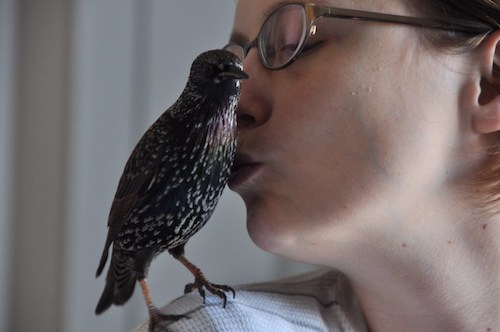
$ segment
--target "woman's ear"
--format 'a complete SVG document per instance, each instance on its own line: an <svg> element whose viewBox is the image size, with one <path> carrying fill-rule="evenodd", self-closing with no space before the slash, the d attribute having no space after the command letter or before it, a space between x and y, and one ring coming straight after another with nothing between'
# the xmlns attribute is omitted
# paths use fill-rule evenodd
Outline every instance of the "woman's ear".
<svg viewBox="0 0 500 332"><path fill-rule="evenodd" d="M490 34L482 43L479 50L480 72L479 92L477 100L474 104L473 117L473 125L475 130L479 133L486 134L500 131L500 30Z"/></svg>

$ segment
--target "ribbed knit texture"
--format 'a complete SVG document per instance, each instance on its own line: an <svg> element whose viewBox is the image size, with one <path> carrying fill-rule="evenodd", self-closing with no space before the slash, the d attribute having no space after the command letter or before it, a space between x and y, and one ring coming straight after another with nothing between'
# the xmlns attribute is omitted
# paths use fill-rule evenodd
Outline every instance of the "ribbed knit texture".
<svg viewBox="0 0 500 332"><path fill-rule="evenodd" d="M207 293L205 305L197 292L180 297L161 309L164 314L184 314L190 317L177 321L169 325L169 331L175 332L224 331L254 332L261 331L353 331L368 331L357 301L345 276L334 270L320 270L312 272L272 282L245 285L234 287L237 295L234 299L229 295L226 308L222 308L221 301L219 297ZM137 332L148 332L148 322L146 321L134 331Z"/></svg>

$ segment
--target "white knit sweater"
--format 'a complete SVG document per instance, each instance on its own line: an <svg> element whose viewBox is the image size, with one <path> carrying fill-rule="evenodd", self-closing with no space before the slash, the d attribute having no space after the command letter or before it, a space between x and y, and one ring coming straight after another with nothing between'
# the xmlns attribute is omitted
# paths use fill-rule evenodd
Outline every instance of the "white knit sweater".
<svg viewBox="0 0 500 332"><path fill-rule="evenodd" d="M333 270L320 270L270 282L246 285L235 287L236 295L234 299L229 295L226 308L222 308L221 299L207 292L205 305L197 292L185 295L173 301L160 310L166 314L184 314L189 317L172 323L168 326L168 330L173 332L180 331L186 332L211 331L267 332L292 331L348 331L363 332L368 330L358 303L347 279L343 274ZM137 328L134 332L148 332L147 320Z"/></svg>

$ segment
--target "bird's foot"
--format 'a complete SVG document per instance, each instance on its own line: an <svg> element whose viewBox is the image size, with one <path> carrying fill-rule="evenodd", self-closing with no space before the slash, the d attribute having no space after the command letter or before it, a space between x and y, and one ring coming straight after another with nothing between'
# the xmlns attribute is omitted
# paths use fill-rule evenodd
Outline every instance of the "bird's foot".
<svg viewBox="0 0 500 332"><path fill-rule="evenodd" d="M165 332L169 331L169 325L174 322L180 319L185 318L190 318L186 315L172 315L164 314L160 313L158 309L154 309L150 312L149 327L148 332Z"/></svg>
<svg viewBox="0 0 500 332"><path fill-rule="evenodd" d="M203 278L195 278L195 281L186 285L184 292L185 294L197 289L200 295L203 299L203 302L205 302L205 288L211 293L219 297L223 300L223 308L225 308L227 303L227 299L226 292L231 292L234 299L235 293L234 289L226 285L222 285L210 283L209 281Z"/></svg>
<svg viewBox="0 0 500 332"><path fill-rule="evenodd" d="M191 292L193 289L197 289L199 293L202 297L205 303L205 292L204 288L211 292L211 293L220 297L223 301L223 307L225 308L227 303L227 299L226 292L232 292L234 299L235 293L234 289L226 285L222 285L214 284L210 283L205 277L201 270L185 258L183 251L183 245L168 251L189 270L195 277L195 282L185 285L185 293Z"/></svg>

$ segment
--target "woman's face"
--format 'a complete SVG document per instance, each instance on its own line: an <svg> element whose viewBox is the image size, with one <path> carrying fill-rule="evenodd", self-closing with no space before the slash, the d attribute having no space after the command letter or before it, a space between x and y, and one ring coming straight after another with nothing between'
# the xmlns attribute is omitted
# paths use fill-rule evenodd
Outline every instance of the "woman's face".
<svg viewBox="0 0 500 332"><path fill-rule="evenodd" d="M264 249L297 259L321 263L324 259L315 248L327 245L339 253L355 243L384 240L387 236L398 235L406 229L405 223L414 216L422 216L439 195L450 188L460 170L456 162L468 136L460 131L462 120L457 99L461 80L462 60L452 61L426 44L418 28L394 24L323 18L316 24L323 40L287 68L277 71L266 70L260 63L256 47L251 49L244 61L244 67L250 78L244 81L239 108L239 135L237 165L244 165L231 177L230 188L242 196L247 208L247 225L252 239ZM233 33L239 37L238 42L249 42L256 37L268 11L279 1L270 0L238 0ZM331 6L413 16L419 16L399 1L369 0L365 1L318 1Z"/></svg>

